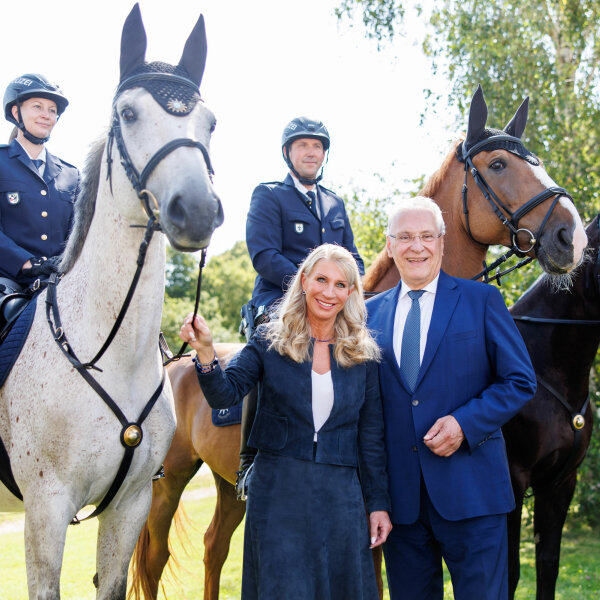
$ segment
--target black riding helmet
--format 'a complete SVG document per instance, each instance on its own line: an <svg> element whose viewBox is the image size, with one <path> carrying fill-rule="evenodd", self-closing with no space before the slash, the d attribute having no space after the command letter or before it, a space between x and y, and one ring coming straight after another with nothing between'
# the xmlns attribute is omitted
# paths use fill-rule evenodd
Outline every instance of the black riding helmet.
<svg viewBox="0 0 600 600"><path fill-rule="evenodd" d="M282 139L282 154L286 163L301 183L312 185L317 183L323 178L323 168L320 174L316 179L310 179L300 176L297 172L289 158L289 149L292 143L297 139L306 138L318 139L322 142L324 150L327 152L330 146L330 137L327 129L321 121L310 119L306 117L297 117L288 123L283 130Z"/></svg>
<svg viewBox="0 0 600 600"><path fill-rule="evenodd" d="M20 105L23 101L34 97L45 98L54 101L57 106L57 115L59 118L68 105L68 101L58 86L49 82L45 77L39 74L24 74L9 83L6 89L3 100L5 116L6 120L16 125L23 133L26 138L33 143L40 145L45 143L50 137L40 138L31 134L26 130L21 116ZM12 107L17 105L18 115L18 121L12 116Z"/></svg>

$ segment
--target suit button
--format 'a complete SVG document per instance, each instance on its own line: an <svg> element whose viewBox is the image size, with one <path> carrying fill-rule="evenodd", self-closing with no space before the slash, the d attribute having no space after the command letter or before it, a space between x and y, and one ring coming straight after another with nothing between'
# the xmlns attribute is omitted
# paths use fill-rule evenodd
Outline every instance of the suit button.
<svg viewBox="0 0 600 600"><path fill-rule="evenodd" d="M322 228L322 233L325 233L325 228Z"/></svg>
<svg viewBox="0 0 600 600"><path fill-rule="evenodd" d="M47 195L47 191L43 189L42 189L40 193L41 193L41 195L45 196Z"/></svg>
<svg viewBox="0 0 600 600"><path fill-rule="evenodd" d="M41 237L41 239L45 241L46 239L47 241L47 236L46 234L42 234Z"/></svg>
<svg viewBox="0 0 600 600"><path fill-rule="evenodd" d="M41 214L42 217L47 217L48 215L49 214L45 211L42 211Z"/></svg>
<svg viewBox="0 0 600 600"><path fill-rule="evenodd" d="M417 452L417 450L418 450L416 445L413 445L411 448L413 452Z"/></svg>
<svg viewBox="0 0 600 600"><path fill-rule="evenodd" d="M419 401L417 399L413 399L412 401L412 405L414 406L418 406L419 405Z"/></svg>

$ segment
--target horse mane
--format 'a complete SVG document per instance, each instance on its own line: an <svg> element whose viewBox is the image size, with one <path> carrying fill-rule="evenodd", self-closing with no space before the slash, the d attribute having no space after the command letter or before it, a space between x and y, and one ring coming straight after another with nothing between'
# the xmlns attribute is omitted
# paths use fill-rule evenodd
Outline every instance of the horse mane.
<svg viewBox="0 0 600 600"><path fill-rule="evenodd" d="M379 282L385 277L390 268L395 268L393 261L387 254L385 246L367 270L363 278L363 286L366 291L374 291ZM460 139L453 143L450 151L440 166L429 178L422 189L419 191L419 195L433 198L437 193L441 184L447 176L449 170L456 157L456 149L462 140Z"/></svg>
<svg viewBox="0 0 600 600"><path fill-rule="evenodd" d="M80 254L84 244L95 210L96 199L99 186L99 181L102 159L106 143L106 135L92 143L84 165L81 190L74 207L74 224L68 239L63 255L60 268L61 272L65 273L71 270Z"/></svg>

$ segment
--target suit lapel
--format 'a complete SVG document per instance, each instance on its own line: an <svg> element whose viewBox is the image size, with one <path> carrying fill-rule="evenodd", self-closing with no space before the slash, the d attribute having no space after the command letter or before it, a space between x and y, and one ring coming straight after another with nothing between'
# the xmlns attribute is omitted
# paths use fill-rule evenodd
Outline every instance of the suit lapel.
<svg viewBox="0 0 600 600"><path fill-rule="evenodd" d="M56 178L62 169L62 168L56 160L54 156L47 151L46 152L46 163L43 177L44 181L48 183Z"/></svg>
<svg viewBox="0 0 600 600"><path fill-rule="evenodd" d="M296 187L294 181L289 172L284 181L284 183L292 188L296 195L300 203L306 211L310 215L317 220L319 219L315 216L312 212L308 206L306 199L300 191Z"/></svg>
<svg viewBox="0 0 600 600"><path fill-rule="evenodd" d="M317 185L316 187L317 191L321 214L321 221L324 222L327 220L327 216L331 209L334 205L334 199L330 195L325 192Z"/></svg>
<svg viewBox="0 0 600 600"><path fill-rule="evenodd" d="M379 317L377 329L381 330L380 344L383 354L383 361L389 368L408 393L411 393L409 386L402 376L393 346L394 330L394 325L397 305L402 285L401 280L394 289L393 293L388 294L384 300L385 304L381 306L377 313Z"/></svg>
<svg viewBox="0 0 600 600"><path fill-rule="evenodd" d="M438 283L432 316L427 336L427 340L424 354L415 389L417 387L429 368L444 335L450 320L457 304L460 294L454 281L441 270Z"/></svg>

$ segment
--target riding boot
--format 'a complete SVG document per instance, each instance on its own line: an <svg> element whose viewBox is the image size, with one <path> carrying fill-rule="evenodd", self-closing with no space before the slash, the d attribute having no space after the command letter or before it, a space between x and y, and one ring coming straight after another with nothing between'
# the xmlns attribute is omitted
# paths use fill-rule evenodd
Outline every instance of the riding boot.
<svg viewBox="0 0 600 600"><path fill-rule="evenodd" d="M258 385L248 393L244 399L242 412L241 425L240 464L237 473L236 488L236 492L238 500L246 500L248 488L249 477L253 463L257 450L248 445L248 440L256 414L258 394Z"/></svg>

